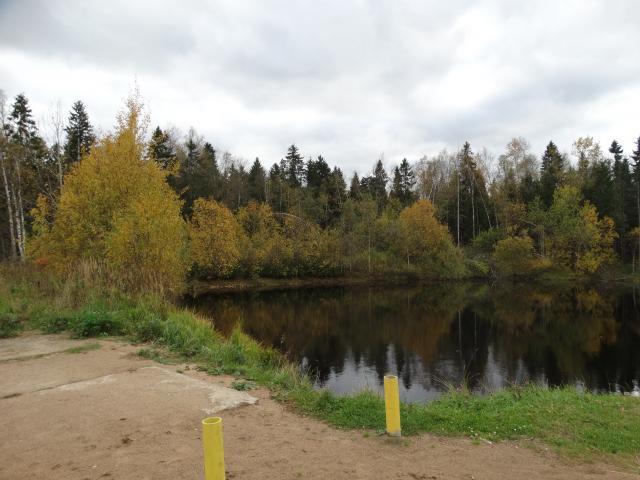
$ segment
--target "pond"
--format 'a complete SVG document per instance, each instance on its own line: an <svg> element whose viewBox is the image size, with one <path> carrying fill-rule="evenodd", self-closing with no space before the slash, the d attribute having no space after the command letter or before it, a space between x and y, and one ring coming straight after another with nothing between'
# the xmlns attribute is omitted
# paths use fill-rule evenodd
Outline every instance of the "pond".
<svg viewBox="0 0 640 480"><path fill-rule="evenodd" d="M441 283L416 287L357 287L323 288L206 295L198 297L191 306L214 319L216 328L227 334L239 322L244 331L258 340L283 352L313 378L316 385L340 394L348 394L367 388L380 392L384 374L389 372L399 375L402 400L410 402L429 401L451 388L464 385L475 393L489 392L508 386L532 382L549 386L571 385L597 392L639 392L640 364L640 289L628 287L537 286L525 284L492 285L467 283Z"/></svg>

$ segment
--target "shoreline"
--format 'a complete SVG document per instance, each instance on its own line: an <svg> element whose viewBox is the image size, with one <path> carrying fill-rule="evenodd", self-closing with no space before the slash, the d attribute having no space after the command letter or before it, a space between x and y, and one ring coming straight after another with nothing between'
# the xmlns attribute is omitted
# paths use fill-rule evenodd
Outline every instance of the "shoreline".
<svg viewBox="0 0 640 480"><path fill-rule="evenodd" d="M250 292L312 288L325 288L363 286L416 286L433 284L458 282L465 283L488 283L490 279L473 278L457 279L445 279L421 278L400 274L391 274L387 275L331 277L304 277L280 279L276 278L241 279L215 280L208 281L194 280L189 286L189 295L194 297L205 294Z"/></svg>
<svg viewBox="0 0 640 480"><path fill-rule="evenodd" d="M201 295L214 294L255 292L317 288L362 287L407 287L424 286L438 284L477 284L498 285L507 283L520 284L533 283L540 286L551 286L568 283L602 285L606 287L611 284L634 286L640 285L640 275L624 273L600 276L583 276L559 274L545 274L535 277L500 277L435 278L393 273L387 274L356 276L325 277L266 278L246 279L192 280L189 284L186 295L194 298Z"/></svg>

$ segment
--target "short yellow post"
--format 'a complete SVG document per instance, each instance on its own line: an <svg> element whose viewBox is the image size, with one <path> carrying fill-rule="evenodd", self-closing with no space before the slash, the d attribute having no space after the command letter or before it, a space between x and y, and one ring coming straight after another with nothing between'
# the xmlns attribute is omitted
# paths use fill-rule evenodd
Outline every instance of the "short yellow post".
<svg viewBox="0 0 640 480"><path fill-rule="evenodd" d="M397 437L401 435L400 410L398 380L397 376L393 375L385 375L384 380L385 412L386 410L386 431L388 435Z"/></svg>
<svg viewBox="0 0 640 480"><path fill-rule="evenodd" d="M202 420L202 434L204 457L205 480L225 480L225 471L222 426L222 419L219 417L209 417Z"/></svg>

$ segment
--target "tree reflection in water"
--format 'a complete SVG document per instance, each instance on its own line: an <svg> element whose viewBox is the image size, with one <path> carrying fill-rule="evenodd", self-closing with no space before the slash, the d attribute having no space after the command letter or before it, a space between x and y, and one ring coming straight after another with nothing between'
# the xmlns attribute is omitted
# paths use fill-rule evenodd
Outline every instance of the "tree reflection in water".
<svg viewBox="0 0 640 480"><path fill-rule="evenodd" d="M314 376L317 384L339 393L350 393L366 388L380 390L384 373L393 372L400 377L403 400L420 401L434 398L450 387L465 384L474 392L491 391L512 384L538 382L552 386L574 384L596 391L629 390L638 384L640 359L640 311L638 291L633 289L600 289L593 287L544 287L521 284L491 286L483 284L443 283L418 287L324 288L200 296L192 306L214 319L217 329L228 333L237 322L251 336L286 353Z"/></svg>

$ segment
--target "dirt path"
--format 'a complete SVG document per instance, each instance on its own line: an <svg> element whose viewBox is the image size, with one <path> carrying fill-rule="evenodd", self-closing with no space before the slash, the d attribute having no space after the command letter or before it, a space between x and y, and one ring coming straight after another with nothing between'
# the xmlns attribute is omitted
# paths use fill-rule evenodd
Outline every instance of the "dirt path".
<svg viewBox="0 0 640 480"><path fill-rule="evenodd" d="M267 391L257 390L248 395L225 387L232 379L209 376L183 366L160 365L134 355L139 348L122 342L99 340L100 348L80 353L64 353L68 348L94 342L70 340L57 336L32 336L0 341L0 479L199 479L203 478L199 420L216 410L223 417L226 461L229 479L528 479L606 479L640 478L605 464L571 464L547 452L539 452L510 443L476 445L465 439L446 439L428 435L407 438L398 443L372 434L366 438L361 432L335 430L317 421L294 414L270 399Z"/></svg>

